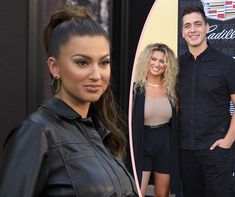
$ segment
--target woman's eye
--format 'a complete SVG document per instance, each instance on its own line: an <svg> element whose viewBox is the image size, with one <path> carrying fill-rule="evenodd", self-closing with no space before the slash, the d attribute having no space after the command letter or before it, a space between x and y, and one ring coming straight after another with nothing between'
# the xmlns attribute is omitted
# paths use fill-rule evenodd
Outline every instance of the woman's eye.
<svg viewBox="0 0 235 197"><path fill-rule="evenodd" d="M83 67L89 64L88 63L87 61L79 60L80 61L75 61L75 63L79 66Z"/></svg>
<svg viewBox="0 0 235 197"><path fill-rule="evenodd" d="M162 64L165 64L165 61L164 60L160 60L158 61Z"/></svg>
<svg viewBox="0 0 235 197"><path fill-rule="evenodd" d="M104 60L106 61L102 61L101 63L102 67L103 65L104 67L109 65L110 64L110 60Z"/></svg>

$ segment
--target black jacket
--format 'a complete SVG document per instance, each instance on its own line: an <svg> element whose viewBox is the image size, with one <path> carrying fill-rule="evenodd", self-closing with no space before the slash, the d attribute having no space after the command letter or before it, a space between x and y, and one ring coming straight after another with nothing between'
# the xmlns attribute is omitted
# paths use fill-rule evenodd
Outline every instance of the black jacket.
<svg viewBox="0 0 235 197"><path fill-rule="evenodd" d="M144 91L140 92L140 88L136 88L136 89L133 96L133 102L132 123L132 132L133 148L135 160L136 170L138 178L139 183L141 183L142 175L143 155L143 151L144 129L144 113L145 97L145 93ZM174 193L179 194L180 187L179 168L179 146L178 137L179 139L178 132L178 122L176 114L176 110L172 105L171 134L171 140L170 138L171 146L171 174L170 185L171 193Z"/></svg>
<svg viewBox="0 0 235 197"><path fill-rule="evenodd" d="M103 142L110 132L104 128L101 122L92 117L84 119L61 100L54 98L43 105L17 128L13 131L8 139L5 149L5 155L1 171L0 180L0 196L3 197L63 197L74 197L82 196L86 197L119 196L137 196L133 179L126 169L122 161L112 155L108 149L104 146Z"/></svg>

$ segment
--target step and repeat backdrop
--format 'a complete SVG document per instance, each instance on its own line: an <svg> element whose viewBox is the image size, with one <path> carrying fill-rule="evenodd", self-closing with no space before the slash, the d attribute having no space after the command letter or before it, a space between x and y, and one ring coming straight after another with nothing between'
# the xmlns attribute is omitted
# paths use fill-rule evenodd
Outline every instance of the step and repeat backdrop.
<svg viewBox="0 0 235 197"><path fill-rule="evenodd" d="M216 48L227 54L232 56L235 58L235 22L235 1L233 0L180 0L179 3L179 13L182 13L181 12L185 6L194 5L199 6L203 6L210 26L210 28L209 32L207 36L208 41ZM183 53L186 49L185 44L181 36L179 36L179 44L178 42L179 50L179 54ZM181 28L181 24L180 15L179 18L179 25L178 29L180 32Z"/></svg>
<svg viewBox="0 0 235 197"><path fill-rule="evenodd" d="M210 26L209 32L207 36L207 40L217 49L231 56L235 59L235 0L179 0L179 4L178 31L181 32L181 20L180 15L184 7L192 5L199 6L203 6L206 15ZM184 53L187 48L185 43L179 32L178 43L178 55ZM230 107L230 112L233 113L234 111L234 107L231 102Z"/></svg>

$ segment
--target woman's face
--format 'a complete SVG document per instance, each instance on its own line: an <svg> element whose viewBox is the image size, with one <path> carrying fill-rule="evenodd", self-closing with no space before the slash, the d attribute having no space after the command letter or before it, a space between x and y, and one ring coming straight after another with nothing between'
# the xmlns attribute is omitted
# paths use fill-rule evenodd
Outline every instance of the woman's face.
<svg viewBox="0 0 235 197"><path fill-rule="evenodd" d="M164 53L160 51L154 50L152 53L148 62L148 74L149 74L153 75L158 76L163 74L166 68L165 61L165 55Z"/></svg>
<svg viewBox="0 0 235 197"><path fill-rule="evenodd" d="M109 84L110 76L110 48L109 43L104 36L72 36L69 40L65 45L61 47L59 57L55 59L55 65L51 71L54 76L56 75L60 78L61 82L61 86L58 95L65 101L74 101L80 104L88 103L97 101L104 92Z"/></svg>

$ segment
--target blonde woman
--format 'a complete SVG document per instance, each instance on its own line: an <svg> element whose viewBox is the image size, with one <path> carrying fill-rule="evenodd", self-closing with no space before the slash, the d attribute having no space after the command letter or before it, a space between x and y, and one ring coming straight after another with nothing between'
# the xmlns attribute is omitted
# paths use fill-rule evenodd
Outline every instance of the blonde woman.
<svg viewBox="0 0 235 197"><path fill-rule="evenodd" d="M174 53L167 45L156 43L154 44L149 44L142 52L139 57L134 74L134 85L133 120L132 124L133 130L133 142L135 161L138 178L140 185L142 196L145 196L151 173L153 174L154 182L154 192L156 197L168 197L170 189L172 193L177 193L179 186L178 176L179 172L178 167L178 152L177 127L176 108L177 102L176 89L176 85L178 70L178 65Z"/></svg>

